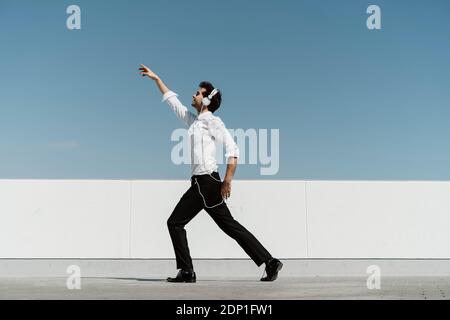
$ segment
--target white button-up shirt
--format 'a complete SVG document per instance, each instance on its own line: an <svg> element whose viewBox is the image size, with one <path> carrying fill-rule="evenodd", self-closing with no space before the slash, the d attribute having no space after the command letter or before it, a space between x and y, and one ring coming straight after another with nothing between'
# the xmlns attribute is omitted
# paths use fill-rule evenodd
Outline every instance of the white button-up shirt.
<svg viewBox="0 0 450 320"><path fill-rule="evenodd" d="M225 156L227 160L230 157L239 157L239 150L229 131L226 128L223 122L219 117L215 116L209 111L196 115L188 110L180 101L177 94L172 91L168 91L163 96L162 102L167 102L174 112L185 124L188 128L188 133L190 141L192 175L206 174L210 174L218 169L216 158L216 143L220 144L225 146Z"/></svg>

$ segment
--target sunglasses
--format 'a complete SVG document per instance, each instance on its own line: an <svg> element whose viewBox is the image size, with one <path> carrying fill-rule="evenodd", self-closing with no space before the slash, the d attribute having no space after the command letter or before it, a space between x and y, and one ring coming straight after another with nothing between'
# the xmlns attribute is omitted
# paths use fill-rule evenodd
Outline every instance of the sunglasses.
<svg viewBox="0 0 450 320"><path fill-rule="evenodd" d="M197 91L195 95L196 96L201 95L203 94L199 91Z"/></svg>

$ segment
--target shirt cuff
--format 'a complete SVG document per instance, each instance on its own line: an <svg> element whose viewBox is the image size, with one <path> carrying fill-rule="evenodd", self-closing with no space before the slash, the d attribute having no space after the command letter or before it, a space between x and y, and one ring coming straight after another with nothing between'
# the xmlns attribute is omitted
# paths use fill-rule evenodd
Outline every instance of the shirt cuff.
<svg viewBox="0 0 450 320"><path fill-rule="evenodd" d="M226 152L225 157L227 160L230 157L234 157L239 158L239 151L236 147L236 149L230 152Z"/></svg>
<svg viewBox="0 0 450 320"><path fill-rule="evenodd" d="M164 94L161 102L164 102L171 97L176 96L178 96L178 94L176 94L176 93L172 91L169 91Z"/></svg>

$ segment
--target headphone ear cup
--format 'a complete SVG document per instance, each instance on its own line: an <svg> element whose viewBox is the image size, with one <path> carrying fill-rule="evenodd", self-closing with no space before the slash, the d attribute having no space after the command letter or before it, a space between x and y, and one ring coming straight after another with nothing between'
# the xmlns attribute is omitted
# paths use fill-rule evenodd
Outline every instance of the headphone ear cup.
<svg viewBox="0 0 450 320"><path fill-rule="evenodd" d="M211 101L206 97L202 99L202 102L204 106L208 106L209 105Z"/></svg>

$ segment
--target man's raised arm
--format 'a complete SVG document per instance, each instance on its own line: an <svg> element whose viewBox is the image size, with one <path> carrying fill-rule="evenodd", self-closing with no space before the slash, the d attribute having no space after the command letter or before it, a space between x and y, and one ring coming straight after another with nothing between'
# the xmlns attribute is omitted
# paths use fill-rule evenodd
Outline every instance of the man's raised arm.
<svg viewBox="0 0 450 320"><path fill-rule="evenodd" d="M139 69L142 76L146 76L155 81L159 89L163 95L163 102L167 101L169 105L178 117L188 126L195 121L196 117L193 113L189 112L187 108L181 103L177 97L177 94L171 91L160 78L159 76L147 67L141 63L141 67Z"/></svg>
<svg viewBox="0 0 450 320"><path fill-rule="evenodd" d="M142 76L146 76L155 81L158 87L162 94L165 94L170 91L169 89L159 77L159 76L147 67L145 65L141 64L141 66L139 69Z"/></svg>

